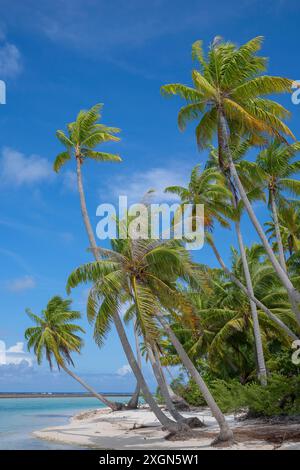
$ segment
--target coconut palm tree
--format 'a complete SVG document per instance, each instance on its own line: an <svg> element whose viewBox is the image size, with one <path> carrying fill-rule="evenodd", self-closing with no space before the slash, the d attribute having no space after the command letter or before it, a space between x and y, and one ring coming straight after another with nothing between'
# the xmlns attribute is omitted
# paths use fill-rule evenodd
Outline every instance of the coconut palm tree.
<svg viewBox="0 0 300 470"><path fill-rule="evenodd" d="M287 145L275 139L267 148L262 150L258 155L256 161L261 177L264 183L265 188L268 192L268 204L271 211L275 230L277 247L279 255L279 260L283 269L287 270L283 244L280 231L280 227L278 217L278 206L286 205L286 195L296 196L300 196L300 181L294 178L300 170L300 160L294 161L295 156L300 150L300 142L296 142L290 145Z"/></svg>
<svg viewBox="0 0 300 470"><path fill-rule="evenodd" d="M120 156L113 154L99 151L95 149L98 145L107 142L116 142L121 139L114 134L120 133L120 129L113 127L109 127L98 122L100 118L100 111L103 104L97 104L88 110L80 110L75 121L67 125L67 132L60 130L56 131L56 136L66 149L66 150L58 154L55 159L53 167L56 172L59 172L63 165L64 165L73 158L76 163L77 179L77 183L83 220L87 231L91 247L96 246L96 242L88 214L82 179L82 165L89 159L99 162L121 162Z"/></svg>
<svg viewBox="0 0 300 470"><path fill-rule="evenodd" d="M161 312L164 306L180 308L190 312L190 306L182 294L176 288L176 280L179 278L192 285L197 285L197 268L191 260L189 254L178 241L148 240L133 240L129 238L112 240L112 250L97 249L102 256L101 260L83 265L76 269L68 278L67 287L68 292L80 283L93 282L88 299L87 312L90 320L95 322L94 335L96 341L101 344L113 318L120 309L125 299L131 298L135 308L143 336L153 341L157 339L159 332L156 319L160 321L175 347L184 365L195 379L220 428L219 440L227 441L232 439L232 433L223 415L202 378L185 352Z"/></svg>
<svg viewBox="0 0 300 470"><path fill-rule="evenodd" d="M67 125L67 134L59 129L56 134L61 143L66 147L66 150L57 156L54 163L54 169L57 173L63 165L74 156L76 162L78 190L80 198L81 210L84 223L88 237L91 249L96 260L99 258L96 241L88 213L83 185L81 167L87 158L101 162L106 161L119 161L122 159L117 155L100 152L93 149L100 144L106 142L120 140L114 134L119 132L119 128L108 127L99 123L101 105L97 104L87 111L80 111L75 121ZM118 313L116 309L114 316L114 323L125 353L132 370L136 377L138 385L142 390L145 398L152 410L163 425L171 426L172 421L167 418L156 404L150 392L137 361L134 355L123 325Z"/></svg>
<svg viewBox="0 0 300 470"><path fill-rule="evenodd" d="M278 214L278 224L281 242L283 247L283 252L288 252L290 256L300 251L300 208L298 202L290 202L281 204ZM275 227L274 217L272 222L266 222L265 225L267 228L266 232L269 236L269 240L275 240L275 248L279 249L278 248L278 239L276 226Z"/></svg>
<svg viewBox="0 0 300 470"><path fill-rule="evenodd" d="M242 255L246 284L247 288L253 296L253 288L242 236L240 224L239 201L237 196L234 191L230 192L231 187L226 190L225 185L226 179L218 171L218 167L214 167L214 153L212 149L211 157L208 168L200 175L196 167L192 172L188 188L172 187L174 188L166 188L167 192L174 192L180 196L184 205L188 202L195 204L200 203L204 204L206 217L206 230L212 223L213 219L218 220L223 226L228 227L228 223L221 215L223 212L232 217L234 213L229 211L232 197L234 200L233 204L236 210L235 219L235 226L241 254ZM257 357L258 371L258 376L262 385L267 385L267 375L265 363L256 305L251 299L249 299L252 315ZM248 146L242 143L236 146L235 160L240 159L242 154L241 148L246 149ZM255 189L250 189L256 194L260 192Z"/></svg>
<svg viewBox="0 0 300 470"><path fill-rule="evenodd" d="M212 290L204 305L196 311L200 315L202 328L206 332L201 339L206 341L210 364L214 370L221 366L224 360L227 365L234 364L237 369L240 362L240 368L249 371L243 376L251 375L256 362L247 359L255 357L249 350L253 344L253 318L247 299L237 286L218 272L211 274L211 286ZM287 295L285 290L279 283L271 264L264 260L266 254L260 245L253 245L250 249L246 248L246 254L253 286L254 295L265 305L293 331L298 332L297 323L291 312ZM258 315L264 352L267 358L269 354L268 347L273 337L284 345L290 347L290 339L285 331L262 311L258 309ZM233 250L232 272L237 277L243 279L244 275L243 263L241 258L235 250Z"/></svg>
<svg viewBox="0 0 300 470"><path fill-rule="evenodd" d="M38 316L27 309L26 313L36 326L26 329L25 336L29 350L33 349L39 365L45 357L48 362L51 370L55 361L58 369L62 369L99 400L114 411L122 408L122 404L110 402L106 397L94 390L91 386L87 384L68 367L68 365L74 365L71 354L75 352L79 353L83 344L83 339L76 333L84 333L83 328L73 322L81 317L80 312L71 309L71 300L67 299L63 299L59 296L55 296L49 300L46 309Z"/></svg>
<svg viewBox="0 0 300 470"><path fill-rule="evenodd" d="M239 192L242 201L278 276L294 301L295 312L300 324L300 313L296 305L300 300L300 293L295 287L278 261L254 212L246 191L238 175L232 156L229 144L230 140L242 135L251 136L252 142L256 144L265 142L267 135L283 139L285 135L294 138L291 131L282 120L289 115L287 110L276 102L264 96L276 93L290 92L293 81L286 78L262 75L266 68L266 59L257 55L261 47L262 37L257 37L238 47L230 42L225 42L220 38L215 39L206 57L204 55L201 41L197 41L192 48L192 57L198 61L200 69L192 72L193 87L177 83L165 85L161 88L164 95L178 95L189 103L182 107L178 115L178 122L180 129L184 130L188 121L199 120L196 130L196 137L199 148L203 148L210 144L216 133L218 140L218 157L220 167L226 177L234 192Z"/></svg>

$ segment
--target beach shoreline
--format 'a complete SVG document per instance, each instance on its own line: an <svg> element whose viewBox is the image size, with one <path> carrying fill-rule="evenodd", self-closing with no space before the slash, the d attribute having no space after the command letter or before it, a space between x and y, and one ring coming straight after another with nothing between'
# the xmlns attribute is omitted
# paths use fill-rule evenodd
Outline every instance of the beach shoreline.
<svg viewBox="0 0 300 470"><path fill-rule="evenodd" d="M159 449L166 450L212 450L217 448L210 445L218 433L218 426L208 409L204 409L183 413L184 417L196 416L204 422L206 427L194 430L194 437L183 440L166 440L168 432L164 431L149 408L145 405L136 410L125 410L113 412L106 408L85 411L73 416L67 425L56 426L36 431L32 434L40 439L82 447L88 449L117 450ZM300 442L294 439L290 441L284 439L280 444L280 439L275 432L285 435L286 431L282 426L272 427L265 425L265 437L257 438L258 420L237 421L233 415L228 415L227 419L235 434L235 443L229 448L235 450L253 450L300 449ZM274 438L270 440L270 429L274 430ZM298 432L300 424L295 424L294 429ZM260 422L261 432L264 425ZM291 424L288 429L292 429ZM264 436L263 431L260 436Z"/></svg>

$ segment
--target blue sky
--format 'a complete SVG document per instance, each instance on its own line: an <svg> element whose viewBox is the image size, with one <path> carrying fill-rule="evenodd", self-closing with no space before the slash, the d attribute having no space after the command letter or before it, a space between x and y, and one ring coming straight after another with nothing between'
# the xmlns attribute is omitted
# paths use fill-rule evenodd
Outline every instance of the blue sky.
<svg viewBox="0 0 300 470"><path fill-rule="evenodd" d="M185 183L190 170L196 163L205 161L205 152L199 154L195 145L192 126L183 134L178 131L176 121L179 101L162 99L159 92L161 84L177 81L189 84L191 67L190 50L193 40L203 39L206 47L216 34L241 44L255 35L265 35L263 54L270 57L269 72L298 79L298 2L281 0L199 1L162 0L96 1L36 1L0 0L0 79L7 83L7 105L0 105L0 260L0 339L6 343L7 364L0 366L0 391L17 390L79 390L77 385L61 374L48 372L47 365L38 369L32 357L24 352L23 333L28 324L24 311L27 306L39 313L53 294L63 295L67 276L78 264L88 261L87 242L81 219L72 163L58 176L52 172L52 161L61 148L55 137L55 131L74 119L78 111L99 102L104 103L103 122L121 128L122 142L107 146L107 150L121 154L123 164L85 164L84 179L89 209L95 227L95 208L102 202L115 202L118 193L128 193L136 200L149 188L160 190L168 185ZM106 345L100 350L94 345L84 313L87 290L79 287L73 294L74 307L83 311L82 325L87 329L83 354L75 359L77 370L99 389L124 391L134 389L134 381L114 331L109 335ZM235 242L232 234L223 231L216 236L225 259L229 260L230 244ZM293 116L290 124L296 135L300 108L291 104L289 96L280 101L292 110ZM244 229L246 243L256 241L255 234L245 218ZM196 256L199 261L215 264L209 250L205 248ZM258 205L260 217L266 218L266 211ZM153 387L152 373L147 372L149 383Z"/></svg>

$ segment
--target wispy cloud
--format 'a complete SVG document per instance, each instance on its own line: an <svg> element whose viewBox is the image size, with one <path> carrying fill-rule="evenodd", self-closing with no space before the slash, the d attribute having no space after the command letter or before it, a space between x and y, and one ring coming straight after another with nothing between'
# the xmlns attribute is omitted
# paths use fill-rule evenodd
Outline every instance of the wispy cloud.
<svg viewBox="0 0 300 470"><path fill-rule="evenodd" d="M68 170L63 173L63 186L67 191L76 192L77 192L77 176L75 172L70 170Z"/></svg>
<svg viewBox="0 0 300 470"><path fill-rule="evenodd" d="M153 200L161 202L168 202L177 200L176 196L164 192L165 188L169 186L180 185L185 186L187 182L189 173L189 168L182 165L174 163L173 169L161 167L157 167L146 170L142 172L140 171L124 176L117 177L114 184L110 189L112 197L117 198L121 195L127 195L129 203L133 203L140 202L144 195L150 190L155 191L152 195ZM101 189L100 194L102 199L104 195Z"/></svg>
<svg viewBox="0 0 300 470"><path fill-rule="evenodd" d="M124 376L132 373L132 370L129 364L126 364L122 366L116 371L117 375Z"/></svg>
<svg viewBox="0 0 300 470"><path fill-rule="evenodd" d="M15 186L30 185L42 182L53 177L53 172L49 161L45 158L38 155L34 155L26 156L22 153L9 147L5 147L2 152L0 176L2 185L10 185Z"/></svg>
<svg viewBox="0 0 300 470"><path fill-rule="evenodd" d="M36 287L36 282L35 280L32 276L26 275L25 276L6 281L5 283L5 287L7 290L15 293L24 291L32 289Z"/></svg>
<svg viewBox="0 0 300 470"><path fill-rule="evenodd" d="M17 46L11 43L6 40L6 36L4 30L0 28L0 77L5 79L6 78L11 78L16 76L20 73L22 69L22 65L21 54Z"/></svg>
<svg viewBox="0 0 300 470"><path fill-rule="evenodd" d="M36 236L40 234L46 234L50 236L55 237L66 243L68 243L74 240L74 236L71 232L65 231L61 231L53 228L48 228L43 225L36 225L19 222L15 220L5 219L0 219L0 225L7 228L19 231L28 233Z"/></svg>

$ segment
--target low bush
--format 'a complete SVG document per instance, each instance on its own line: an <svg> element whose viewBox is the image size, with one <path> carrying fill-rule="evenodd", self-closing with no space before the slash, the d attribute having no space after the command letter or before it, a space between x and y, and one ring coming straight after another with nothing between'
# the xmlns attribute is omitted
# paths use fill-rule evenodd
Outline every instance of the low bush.
<svg viewBox="0 0 300 470"><path fill-rule="evenodd" d="M280 415L284 416L300 414L300 376L293 376L289 377L277 374L268 377L268 386L262 387L259 383L254 382L243 385L236 380L227 381L221 380L214 380L208 385L222 411L226 413L234 412L238 412L242 410L247 410L250 416L276 416ZM176 389L190 405L199 406L205 406L206 404L197 386L193 381L189 381L186 385L182 384Z"/></svg>

